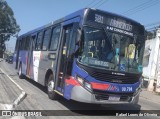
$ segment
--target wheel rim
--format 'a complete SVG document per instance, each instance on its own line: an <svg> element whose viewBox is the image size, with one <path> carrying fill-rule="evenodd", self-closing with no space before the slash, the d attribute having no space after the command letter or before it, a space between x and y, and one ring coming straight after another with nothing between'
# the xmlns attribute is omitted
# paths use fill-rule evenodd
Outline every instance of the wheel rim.
<svg viewBox="0 0 160 119"><path fill-rule="evenodd" d="M52 92L54 88L54 82L52 80L48 82L48 87L47 85L48 89L48 92Z"/></svg>

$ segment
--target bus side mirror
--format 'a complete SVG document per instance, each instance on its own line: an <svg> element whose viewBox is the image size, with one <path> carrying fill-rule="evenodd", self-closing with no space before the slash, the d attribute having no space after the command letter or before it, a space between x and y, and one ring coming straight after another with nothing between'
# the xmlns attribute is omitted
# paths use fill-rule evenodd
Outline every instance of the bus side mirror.
<svg viewBox="0 0 160 119"><path fill-rule="evenodd" d="M77 29L77 34L75 42L76 45L80 42L82 33L83 32L79 29Z"/></svg>

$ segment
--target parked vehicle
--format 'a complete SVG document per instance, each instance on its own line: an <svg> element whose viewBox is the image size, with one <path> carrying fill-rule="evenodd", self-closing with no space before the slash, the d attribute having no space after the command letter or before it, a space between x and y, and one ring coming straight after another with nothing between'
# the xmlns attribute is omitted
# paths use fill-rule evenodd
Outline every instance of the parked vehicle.
<svg viewBox="0 0 160 119"><path fill-rule="evenodd" d="M6 58L6 62L11 63L13 63L13 56L9 56Z"/></svg>

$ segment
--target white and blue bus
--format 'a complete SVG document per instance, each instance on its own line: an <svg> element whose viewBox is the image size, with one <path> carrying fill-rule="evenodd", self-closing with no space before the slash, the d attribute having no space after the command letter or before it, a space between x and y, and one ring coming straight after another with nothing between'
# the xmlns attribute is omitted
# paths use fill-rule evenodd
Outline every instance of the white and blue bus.
<svg viewBox="0 0 160 119"><path fill-rule="evenodd" d="M82 102L101 104L136 104L138 101L141 88L142 72L142 63L145 41L145 31L144 26L137 22L126 17L96 9L86 8L68 15L63 18L29 32L18 37L14 54L14 62L15 66L18 70L20 79L26 76L42 85L47 87L48 91L48 95L50 99L57 99L60 95L69 100L70 99Z"/></svg>

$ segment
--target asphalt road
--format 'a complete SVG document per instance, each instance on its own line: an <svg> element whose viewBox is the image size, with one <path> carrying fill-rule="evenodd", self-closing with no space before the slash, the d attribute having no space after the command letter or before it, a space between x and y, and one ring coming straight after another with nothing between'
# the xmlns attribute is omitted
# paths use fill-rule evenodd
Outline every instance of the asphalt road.
<svg viewBox="0 0 160 119"><path fill-rule="evenodd" d="M94 105L76 102L71 100L69 101L63 98L59 100L50 100L47 95L46 90L44 87L36 83L30 79L19 79L17 73L12 64L9 64L4 61L0 61L0 67L4 72L0 71L0 107L1 111L3 109L2 107L6 104L13 104L17 98L21 95L22 91L8 78L8 76L18 85L25 91L27 95L19 102L17 106L12 107L12 110L54 110L56 111L52 111L44 112L46 115L51 113L55 115L64 115L62 116L53 117L47 116L39 117L38 118L42 119L45 118L53 119L51 118L75 119L73 118L79 119L83 118L88 119L92 118L93 119L102 119L113 118L117 119L134 118L144 118L153 119L160 118L160 117L151 116L133 117L130 114L130 117L126 117L114 116L110 117L102 115L104 114L105 113L100 113L101 115L97 116L95 116L96 112L104 112L104 109L107 114L107 110L111 110L115 111L120 110L139 110L137 111L145 110L149 110L148 113L151 114L157 112L152 110L160 110L160 104L152 102L146 99L140 97L140 100L138 105ZM36 119L37 117L1 117L0 118L5 119L3 118L9 119L7 118L18 119ZM98 110L96 111L89 111L87 110ZM78 110L84 110L82 111L76 111Z"/></svg>

